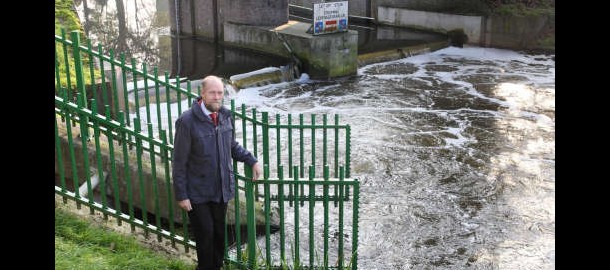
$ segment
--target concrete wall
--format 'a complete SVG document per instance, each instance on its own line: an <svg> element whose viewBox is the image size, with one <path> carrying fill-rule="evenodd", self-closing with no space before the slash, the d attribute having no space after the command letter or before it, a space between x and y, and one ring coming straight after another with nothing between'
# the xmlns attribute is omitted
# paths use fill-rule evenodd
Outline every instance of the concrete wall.
<svg viewBox="0 0 610 270"><path fill-rule="evenodd" d="M169 12L171 25L170 29L172 33L178 32L182 35L191 35L213 39L223 40L223 29L222 25L226 21L240 24L253 25L280 25L288 21L288 2L285 0L269 0L265 1L237 0L226 1L220 0L169 0ZM178 13L175 11L178 6Z"/></svg>
<svg viewBox="0 0 610 270"><path fill-rule="evenodd" d="M369 3L373 0L331 0L327 1L317 0L289 0L288 2L291 4L308 8L313 9L313 3L331 2L348 1L348 14L354 16L361 16L368 17L370 12L369 8Z"/></svg>
<svg viewBox="0 0 610 270"><path fill-rule="evenodd" d="M288 2L285 0L267 0L263 1L243 0L237 0L227 1L217 0L222 3L222 17L224 21L239 24L266 26L277 26L288 22Z"/></svg>
<svg viewBox="0 0 610 270"><path fill-rule="evenodd" d="M488 47L519 49L529 49L538 47L538 41L543 39L549 35L554 35L555 29L555 19L553 14L548 16L521 16L523 17L512 16L508 17L504 16L493 16L489 17L486 23L486 34L485 39L482 45Z"/></svg>
<svg viewBox="0 0 610 270"><path fill-rule="evenodd" d="M210 38L214 38L214 15L213 0L199 0L195 2L191 0L169 0L169 12L171 25L169 30L173 33L178 33L182 35L193 35L202 36ZM178 7L178 13L176 13L176 7Z"/></svg>
<svg viewBox="0 0 610 270"><path fill-rule="evenodd" d="M479 16L469 16L446 14L431 12L420 11L381 6L378 9L378 22L382 24L386 24L395 26L408 27L431 30L445 33L454 29L462 29L468 37L468 43L473 44L480 44L481 38L483 17Z"/></svg>

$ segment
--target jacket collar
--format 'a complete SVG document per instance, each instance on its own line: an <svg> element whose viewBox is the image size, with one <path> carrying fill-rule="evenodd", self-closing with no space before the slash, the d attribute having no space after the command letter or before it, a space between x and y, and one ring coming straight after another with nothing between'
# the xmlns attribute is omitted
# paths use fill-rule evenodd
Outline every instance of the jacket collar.
<svg viewBox="0 0 610 270"><path fill-rule="evenodd" d="M207 115L205 113L201 107L202 98L199 96L194 102L193 100L192 108L195 115L200 121L204 121L211 122L211 118ZM222 123L224 119L230 116L230 111L223 106L222 106L218 112L219 114L219 123Z"/></svg>

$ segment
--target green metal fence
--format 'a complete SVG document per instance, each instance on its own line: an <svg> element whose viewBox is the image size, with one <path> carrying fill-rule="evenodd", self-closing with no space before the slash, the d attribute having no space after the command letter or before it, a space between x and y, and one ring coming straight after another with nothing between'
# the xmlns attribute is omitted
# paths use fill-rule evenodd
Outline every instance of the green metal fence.
<svg viewBox="0 0 610 270"><path fill-rule="evenodd" d="M56 75L55 104L56 183L55 190L66 202L70 200L89 208L91 214L100 211L105 217L114 216L119 223L128 222L133 232L138 228L144 231L146 236L153 234L160 241L167 239L174 245L183 245L187 250L195 246L186 213L178 207L173 197L171 166L173 123L198 95L191 88L192 81L158 75L156 67L150 75L145 64L139 70L133 58L128 65L122 54L117 61L112 50L107 57L99 45L95 51L90 42L82 46L78 32L71 32L71 41L63 31L60 36L56 36L55 70ZM238 107L231 99L235 135L239 143L264 162L264 178L255 182L250 181L251 169L241 163L234 163L237 197L230 202L228 215L225 241L227 262L243 269L357 269L359 182L350 177L350 126L339 124L339 115L334 115L331 124L327 115L321 115L321 122L314 114L307 117L275 114L271 118L268 112L260 112L243 104Z"/></svg>

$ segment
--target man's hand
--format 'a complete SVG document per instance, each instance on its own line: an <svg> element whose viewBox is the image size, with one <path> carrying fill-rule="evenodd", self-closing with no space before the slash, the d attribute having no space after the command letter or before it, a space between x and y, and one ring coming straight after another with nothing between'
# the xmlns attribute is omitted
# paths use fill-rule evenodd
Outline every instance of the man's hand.
<svg viewBox="0 0 610 270"><path fill-rule="evenodd" d="M179 207L187 211L187 212L192 210L192 207L189 199L185 199L187 200L178 201L178 203Z"/></svg>
<svg viewBox="0 0 610 270"><path fill-rule="evenodd" d="M255 181L263 174L262 168L259 162L256 162L256 163L252 165L252 180Z"/></svg>

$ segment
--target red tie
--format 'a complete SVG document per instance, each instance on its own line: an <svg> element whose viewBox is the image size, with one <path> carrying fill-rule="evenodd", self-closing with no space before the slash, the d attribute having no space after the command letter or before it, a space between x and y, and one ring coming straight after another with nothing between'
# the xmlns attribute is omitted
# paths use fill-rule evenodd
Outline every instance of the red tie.
<svg viewBox="0 0 610 270"><path fill-rule="evenodd" d="M218 113L214 112L210 114L210 118L211 116L212 121L216 127L218 125L218 121L217 114Z"/></svg>

